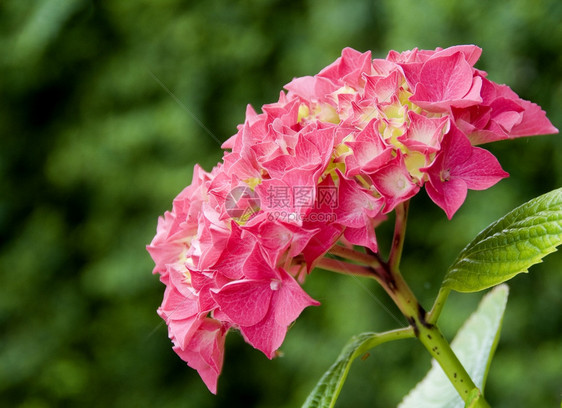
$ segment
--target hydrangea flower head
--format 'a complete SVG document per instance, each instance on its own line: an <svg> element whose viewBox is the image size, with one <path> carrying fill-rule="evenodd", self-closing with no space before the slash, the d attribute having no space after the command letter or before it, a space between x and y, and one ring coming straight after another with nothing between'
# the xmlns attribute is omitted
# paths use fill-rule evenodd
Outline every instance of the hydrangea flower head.
<svg viewBox="0 0 562 408"><path fill-rule="evenodd" d="M508 175L492 154L476 145L499 140L557 132L539 106L518 97L509 87L487 80L486 73L473 67L482 51L472 44L443 49L390 52L385 59L372 59L370 52L362 53L346 47L339 58L316 75L292 79L275 103L264 105L260 114L249 106L237 133L224 143L224 158L209 174L196 165L192 183L175 198L172 209L159 219L156 236L147 248L156 265L154 270L167 287L158 314L166 321L175 352L200 374L210 391L215 394L223 360L226 333L237 329L247 342L273 359L289 327L306 307L319 304L300 287L305 277L334 245L357 245L378 252L375 228L399 205L425 189L431 199L451 218L465 200L468 189L485 190Z"/></svg>

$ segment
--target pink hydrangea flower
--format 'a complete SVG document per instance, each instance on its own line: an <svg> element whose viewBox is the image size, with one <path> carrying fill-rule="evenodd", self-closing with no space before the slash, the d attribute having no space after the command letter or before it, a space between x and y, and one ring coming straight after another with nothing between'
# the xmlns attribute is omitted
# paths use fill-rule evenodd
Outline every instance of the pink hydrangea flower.
<svg viewBox="0 0 562 408"><path fill-rule="evenodd" d="M390 52L385 59L372 59L371 53L345 48L339 58L316 75L293 79L276 102L263 106L260 114L248 105L245 122L238 126L238 132L224 143L224 158L209 174L196 165L192 183L174 199L172 209L159 218L157 233L147 248L155 263L154 271L167 287L158 314L166 321L175 352L199 373L209 390L215 394L223 362L225 338L230 329L239 331L247 342L273 359L289 328L306 307L319 304L300 287L307 275L335 244L356 245L378 252L375 229L393 209L425 188L430 198L451 218L464 202L468 189L487 189L508 175L491 153L475 145L512 138L557 132L539 106L518 97L509 87L491 82L483 71L474 68L482 49L470 44L443 49Z"/></svg>
<svg viewBox="0 0 562 408"><path fill-rule="evenodd" d="M481 190L489 188L503 178L509 174L502 170L498 161L490 152L478 147L471 146L469 139L453 125L442 142L442 148L430 166L422 169L429 177L426 189L431 199L441 207L450 219L462 204L467 194L467 189Z"/></svg>

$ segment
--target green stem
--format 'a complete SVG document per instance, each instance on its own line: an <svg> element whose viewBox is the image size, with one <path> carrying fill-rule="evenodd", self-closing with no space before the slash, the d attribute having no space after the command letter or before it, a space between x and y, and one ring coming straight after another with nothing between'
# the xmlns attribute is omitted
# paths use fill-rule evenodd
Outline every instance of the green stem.
<svg viewBox="0 0 562 408"><path fill-rule="evenodd" d="M397 269L400 263L405 237L407 216L408 214L409 201L406 201L397 206L395 210L395 226L393 238L392 245L389 257L388 264L391 270Z"/></svg>
<svg viewBox="0 0 562 408"><path fill-rule="evenodd" d="M408 209L407 202L396 207L395 231L394 232L393 241L388 263L382 265L378 263L371 266L377 270L378 280L409 322L416 336L433 357L440 365L462 399L466 403L472 395L473 390L477 388L464 367L460 362L436 324L437 320L449 291L440 291L438 298L430 316L432 321L428 321L425 311L405 281L399 269L399 265L404 242ZM483 397L478 400L478 406L484 408L489 406Z"/></svg>
<svg viewBox="0 0 562 408"><path fill-rule="evenodd" d="M322 258L317 261L316 267L317 267L334 272L343 274L366 277L373 278L374 273L373 269L363 265L353 264L337 259L326 258Z"/></svg>
<svg viewBox="0 0 562 408"><path fill-rule="evenodd" d="M355 250L355 249L336 244L327 252L330 254L335 255L348 260L354 261L360 263L364 265L368 265L380 267L381 265L381 261L377 254L369 254Z"/></svg>
<svg viewBox="0 0 562 408"><path fill-rule="evenodd" d="M442 287L439 292L432 308L427 315L427 322L434 325L437 321L440 315L451 290L447 288Z"/></svg>
<svg viewBox="0 0 562 408"><path fill-rule="evenodd" d="M434 358L440 365L454 387L465 403L469 401L472 391L478 389L462 365L437 326L428 324L427 326L419 326L419 331L418 338ZM490 407L482 395L478 400L478 407Z"/></svg>
<svg viewBox="0 0 562 408"><path fill-rule="evenodd" d="M427 321L425 311L419 303L397 269L387 276L388 281L383 286L407 319L413 329L416 336L419 340L429 352L434 359L438 362L464 402L467 402L472 391L477 388L446 340L437 325ZM487 403L482 396L478 401L479 407L488 407Z"/></svg>
<svg viewBox="0 0 562 408"><path fill-rule="evenodd" d="M414 330L410 327L403 327L405 328L397 329L381 333L374 333L371 339L363 344L361 347L357 348L356 353L355 351L356 356L360 355L377 346L384 343L396 340L411 338L415 337Z"/></svg>
<svg viewBox="0 0 562 408"><path fill-rule="evenodd" d="M357 263L350 263L339 259L323 258L316 265L325 269L340 273L369 277L379 282L409 322L411 326L398 332L400 336L409 337L412 332L441 366L449 380L465 403L474 403L473 407L489 408L488 404L478 389L442 334L436 323L449 293L447 289L441 289L431 311L428 315L407 284L400 272L399 265L403 249L408 209L408 201L396 207L395 229L388 262L383 262L377 253L363 253L347 247L336 245L330 249L329 254ZM479 395L478 399L474 400L475 393Z"/></svg>

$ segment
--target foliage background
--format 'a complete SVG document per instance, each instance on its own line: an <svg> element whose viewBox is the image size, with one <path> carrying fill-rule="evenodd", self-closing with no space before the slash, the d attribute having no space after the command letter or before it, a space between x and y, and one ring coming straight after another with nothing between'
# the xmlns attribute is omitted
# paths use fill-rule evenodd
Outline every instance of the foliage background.
<svg viewBox="0 0 562 408"><path fill-rule="evenodd" d="M304 288L324 305L304 312L287 336L283 358L270 361L242 341L238 333L228 335L225 366L217 396L210 395L198 377L172 352L166 329L155 312L163 293L144 247L153 237L158 216L171 206L171 199L190 181L194 162L209 170L222 157L217 141L233 135L248 103L256 107L275 100L281 87L295 76L312 75L337 58L345 45L383 57L389 51L475 43L485 50L477 67L488 71L492 81L509 84L521 96L541 104L557 128L562 127L562 3L556 0L492 2L473 0L419 2L411 0L329 0L159 1L3 0L0 9L0 406L35 408L72 406L167 407L298 407L351 335L364 331L383 331L404 324L381 290L370 283L315 270ZM511 176L487 192L470 192L467 202L451 222L422 192L412 203L403 272L426 307L430 306L445 270L460 249L484 226L526 200L562 185L562 141L557 135L488 145ZM513 280L502 336L486 390L489 401L496 407L559 406L562 393L562 289L561 254L552 254L545 262ZM429 368L429 356L415 341L383 345L366 360L355 362L337 407L393 407ZM450 337L476 306L481 295L453 295L442 317L443 330Z"/></svg>

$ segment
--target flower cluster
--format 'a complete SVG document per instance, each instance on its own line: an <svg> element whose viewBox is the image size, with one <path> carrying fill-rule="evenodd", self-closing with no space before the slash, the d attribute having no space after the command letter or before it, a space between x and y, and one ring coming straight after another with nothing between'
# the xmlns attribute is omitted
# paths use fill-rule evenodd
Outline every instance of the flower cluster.
<svg viewBox="0 0 562 408"><path fill-rule="evenodd" d="M248 107L245 121L223 146L226 151L223 160L209 174L196 165L192 183L175 198L172 210L159 219L156 236L148 247L166 291L158 314L166 321L176 353L197 371L214 394L223 361L225 334L231 329L239 330L246 341L272 359L284 339L288 327L307 306L318 305L298 284L334 245L359 245L377 253L375 227L398 205L410 199L424 186L430 198L451 218L465 200L467 189L485 190L507 175L491 153L474 145L510 138L557 132L538 105L519 98L509 87L487 80L486 73L473 67L482 52L477 46L467 45L429 51L415 49L402 53L391 51L385 59L372 59L370 52L362 53L346 47L338 59L315 76L298 78L289 83L277 102L263 106L261 114Z"/></svg>

